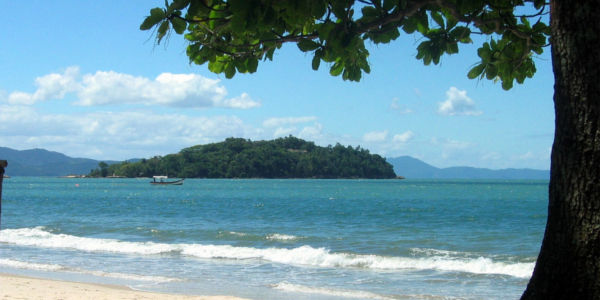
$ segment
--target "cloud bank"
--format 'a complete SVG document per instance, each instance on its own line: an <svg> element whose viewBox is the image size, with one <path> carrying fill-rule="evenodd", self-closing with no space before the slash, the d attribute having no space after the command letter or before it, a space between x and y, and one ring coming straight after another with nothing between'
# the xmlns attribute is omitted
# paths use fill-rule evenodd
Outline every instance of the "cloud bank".
<svg viewBox="0 0 600 300"><path fill-rule="evenodd" d="M227 137L236 136L256 137L260 131L246 124L237 116L191 116L180 114L159 114L147 111L125 112L96 112L80 114L52 114L40 113L30 106L0 105L0 139L3 146L20 149L44 148L68 154L86 157L106 159L124 159L136 157L147 157L159 154L174 153L185 147L195 145L221 141Z"/></svg>
<svg viewBox="0 0 600 300"><path fill-rule="evenodd" d="M126 104L156 105L189 108L219 107L241 109L247 109L260 106L260 103L252 99L248 94L244 93L236 97L227 98L227 89L220 84L220 80L206 78L196 74L183 74L161 73L154 79L111 71L98 71L93 74L85 74L81 75L78 67L69 67L62 74L54 73L36 78L35 83L37 88L35 92L29 93L18 91L13 92L8 95L8 103L15 105L32 105L38 102L54 99L62 99L69 94L74 94L77 99L74 104L84 106L92 106Z"/></svg>

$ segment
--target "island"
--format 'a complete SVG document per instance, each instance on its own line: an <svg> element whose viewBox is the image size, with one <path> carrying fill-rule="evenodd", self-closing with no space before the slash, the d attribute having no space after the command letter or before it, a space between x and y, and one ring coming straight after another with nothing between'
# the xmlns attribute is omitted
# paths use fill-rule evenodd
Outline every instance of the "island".
<svg viewBox="0 0 600 300"><path fill-rule="evenodd" d="M128 161L109 165L101 162L100 167L90 172L89 177L98 177L108 174L127 177L151 177L155 175L166 175L170 177L187 178L321 178L325 179L342 178L389 179L397 178L392 166L382 157L358 146L343 146L338 143L334 146L320 147L311 142L291 136L266 141L253 141L241 138L228 138L222 142L193 146L182 150L178 153L138 160L134 162Z"/></svg>

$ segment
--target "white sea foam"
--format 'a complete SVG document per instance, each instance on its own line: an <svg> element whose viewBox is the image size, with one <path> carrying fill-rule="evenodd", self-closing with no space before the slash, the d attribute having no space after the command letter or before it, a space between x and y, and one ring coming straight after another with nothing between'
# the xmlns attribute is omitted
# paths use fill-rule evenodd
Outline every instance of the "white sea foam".
<svg viewBox="0 0 600 300"><path fill-rule="evenodd" d="M470 254L472 253L447 250L434 249L430 248L412 248L409 250L413 253L418 254L422 254L432 256L467 256L472 255Z"/></svg>
<svg viewBox="0 0 600 300"><path fill-rule="evenodd" d="M31 246L49 248L66 248L92 252L99 251L136 254L141 254L145 255L165 253L178 250L174 245L146 242L133 242L121 241L113 239L103 239L80 237L63 234L54 234L44 230L43 226L35 228L11 229L5 229L0 232L0 242L15 244L25 246Z"/></svg>
<svg viewBox="0 0 600 300"><path fill-rule="evenodd" d="M85 274L96 276L139 281L156 282L165 282L180 281L180 279L161 276L152 276L133 274L87 270L76 268L72 268L65 266L53 264L46 264L26 262L8 259L0 259L0 266L21 269L41 271L56 271Z"/></svg>
<svg viewBox="0 0 600 300"><path fill-rule="evenodd" d="M245 237L243 236L248 236L248 234L246 233L231 231L229 231L228 234L236 236Z"/></svg>
<svg viewBox="0 0 600 300"><path fill-rule="evenodd" d="M318 287L313 287L289 283L287 282L283 282L271 285L272 288L288 292L314 294L338 297L364 299L391 300L398 299L409 299L432 300L438 300L463 299L449 296L444 296L421 294L391 295L384 295L366 291L342 289Z"/></svg>
<svg viewBox="0 0 600 300"><path fill-rule="evenodd" d="M24 269L40 271L64 271L67 269L63 266L54 264L45 264L25 262L15 260L7 259L0 259L0 266L2 266L19 269Z"/></svg>
<svg viewBox="0 0 600 300"><path fill-rule="evenodd" d="M266 239L270 240L289 241L296 240L300 239L300 237L292 235L280 234L276 233L274 234L270 234L266 236Z"/></svg>
<svg viewBox="0 0 600 300"><path fill-rule="evenodd" d="M338 289L318 287L313 287L294 284L284 282L271 285L275 289L282 290L287 292L306 293L340 297L351 298L366 299L389 300L396 299L394 298L365 291L350 290L342 289Z"/></svg>
<svg viewBox="0 0 600 300"><path fill-rule="evenodd" d="M291 249L281 248L266 248L238 247L227 245L182 244L170 244L147 242L130 242L111 239L103 239L79 237L63 234L54 234L39 228L7 229L0 231L0 242L25 246L31 246L49 248L62 248L94 252L110 252L143 255L168 254L178 254L207 259L258 259L283 264L325 267L362 268L380 270L432 270L481 274L497 274L525 278L530 277L535 263L527 262L510 262L496 261L487 257L463 256L451 253L436 253L432 251L421 257L395 257L363 254L337 253L324 248L314 248L310 246L303 246Z"/></svg>

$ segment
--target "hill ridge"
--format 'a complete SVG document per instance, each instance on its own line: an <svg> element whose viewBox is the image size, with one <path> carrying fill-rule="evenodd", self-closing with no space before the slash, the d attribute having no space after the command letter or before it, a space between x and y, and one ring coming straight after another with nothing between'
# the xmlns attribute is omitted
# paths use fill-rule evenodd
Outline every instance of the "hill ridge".
<svg viewBox="0 0 600 300"><path fill-rule="evenodd" d="M385 159L394 166L394 170L398 175L406 178L421 179L537 179L542 180L549 179L549 170L541 170L525 168L510 168L494 170L494 169L459 166L440 168L430 165L420 160L410 156L399 156L401 157L387 158Z"/></svg>

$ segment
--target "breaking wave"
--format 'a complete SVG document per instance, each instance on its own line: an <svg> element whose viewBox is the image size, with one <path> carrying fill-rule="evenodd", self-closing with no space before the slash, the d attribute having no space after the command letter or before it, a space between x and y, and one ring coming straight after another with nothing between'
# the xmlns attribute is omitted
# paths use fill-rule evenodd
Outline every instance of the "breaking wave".
<svg viewBox="0 0 600 300"><path fill-rule="evenodd" d="M527 278L531 276L534 266L534 262L516 262L496 261L491 258L459 255L453 252L431 249L422 252L421 256L411 257L387 256L333 252L324 248L314 248L307 245L289 249L285 248L264 248L242 247L226 245L182 244L172 244L148 242L132 242L113 239L106 239L81 237L64 234L56 234L46 231L41 227L34 228L8 229L0 231L0 242L5 243L26 246L69 249L92 252L107 252L142 255L156 255L161 254L182 255L207 259L258 259L282 264L340 268L359 268L379 270L431 270L480 274L497 274L523 278Z"/></svg>
<svg viewBox="0 0 600 300"><path fill-rule="evenodd" d="M288 241L291 241L300 239L300 237L292 235L280 234L276 233L274 234L270 234L266 236L266 239L269 240Z"/></svg>

